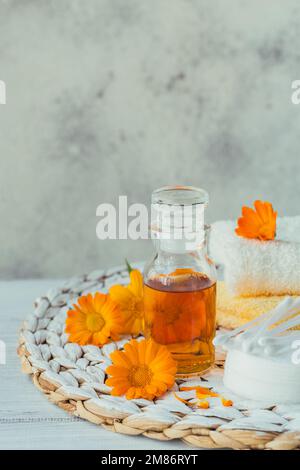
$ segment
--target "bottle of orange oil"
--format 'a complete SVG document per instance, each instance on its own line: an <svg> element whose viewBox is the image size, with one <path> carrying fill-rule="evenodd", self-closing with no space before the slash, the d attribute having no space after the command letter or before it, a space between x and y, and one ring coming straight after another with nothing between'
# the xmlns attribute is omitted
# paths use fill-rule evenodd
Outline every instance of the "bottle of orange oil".
<svg viewBox="0 0 300 470"><path fill-rule="evenodd" d="M214 264L207 256L206 243L209 228L204 225L204 210L208 203L208 193L202 189L186 186L168 186L157 190L152 193L151 215L151 234L156 250L154 258L146 265L144 273L144 288L145 336L152 339L157 343L166 345L177 362L177 377L185 377L199 375L210 368L214 362L214 347L212 343L215 333L216 311L216 272Z"/></svg>

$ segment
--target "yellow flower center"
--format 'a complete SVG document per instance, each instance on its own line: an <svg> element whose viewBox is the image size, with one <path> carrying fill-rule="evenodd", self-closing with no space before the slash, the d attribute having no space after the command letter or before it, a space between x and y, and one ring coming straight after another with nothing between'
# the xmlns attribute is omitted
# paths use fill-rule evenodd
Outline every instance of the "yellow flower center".
<svg viewBox="0 0 300 470"><path fill-rule="evenodd" d="M143 387L150 384L151 381L153 376L153 373L150 368L146 365L142 365L138 366L132 367L129 373L129 380L133 387Z"/></svg>
<svg viewBox="0 0 300 470"><path fill-rule="evenodd" d="M94 332L96 332L101 331L105 324L105 321L101 314L88 314L86 320L86 325L88 330Z"/></svg>

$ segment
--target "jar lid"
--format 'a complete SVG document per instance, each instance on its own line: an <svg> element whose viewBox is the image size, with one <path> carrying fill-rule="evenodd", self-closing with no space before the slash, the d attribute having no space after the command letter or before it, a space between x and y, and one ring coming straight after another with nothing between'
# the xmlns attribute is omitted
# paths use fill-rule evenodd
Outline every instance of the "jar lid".
<svg viewBox="0 0 300 470"><path fill-rule="evenodd" d="M207 207L209 200L208 193L203 189L191 186L182 186L178 185L176 186L168 186L162 187L153 191L152 196L152 204L163 204L181 206L189 206L197 204L202 204Z"/></svg>

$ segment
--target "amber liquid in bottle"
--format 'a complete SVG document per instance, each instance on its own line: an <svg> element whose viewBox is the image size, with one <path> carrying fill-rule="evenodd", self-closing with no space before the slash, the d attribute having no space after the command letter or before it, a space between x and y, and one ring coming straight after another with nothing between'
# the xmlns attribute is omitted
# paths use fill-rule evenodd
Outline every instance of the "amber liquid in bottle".
<svg viewBox="0 0 300 470"><path fill-rule="evenodd" d="M197 375L209 369L214 364L214 347L212 342L215 335L216 313L216 283L205 274L196 272L190 269L178 269L169 275L158 275L148 280L144 287L145 317L145 336L153 338L156 342L167 346L178 365L177 376L182 377Z"/></svg>

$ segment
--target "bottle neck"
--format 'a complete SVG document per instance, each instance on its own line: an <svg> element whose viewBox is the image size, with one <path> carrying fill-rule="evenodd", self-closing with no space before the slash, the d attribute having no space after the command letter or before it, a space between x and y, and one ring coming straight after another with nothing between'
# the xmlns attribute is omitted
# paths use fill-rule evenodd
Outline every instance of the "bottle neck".
<svg viewBox="0 0 300 470"><path fill-rule="evenodd" d="M151 211L151 237L156 243L159 242L160 248L164 251L172 253L186 253L200 249L205 242L204 205L176 206L165 204L152 204Z"/></svg>
<svg viewBox="0 0 300 470"><path fill-rule="evenodd" d="M157 238L152 240L157 253L162 253L167 256L175 255L191 255L195 254L196 255L207 254L206 233L205 237L200 239L202 241L195 242L179 240Z"/></svg>
<svg viewBox="0 0 300 470"><path fill-rule="evenodd" d="M206 252L206 244L204 238L197 240L187 240L165 239L161 238L154 240L154 245L158 251L159 251L175 255L188 254L194 252L202 252L200 251Z"/></svg>

